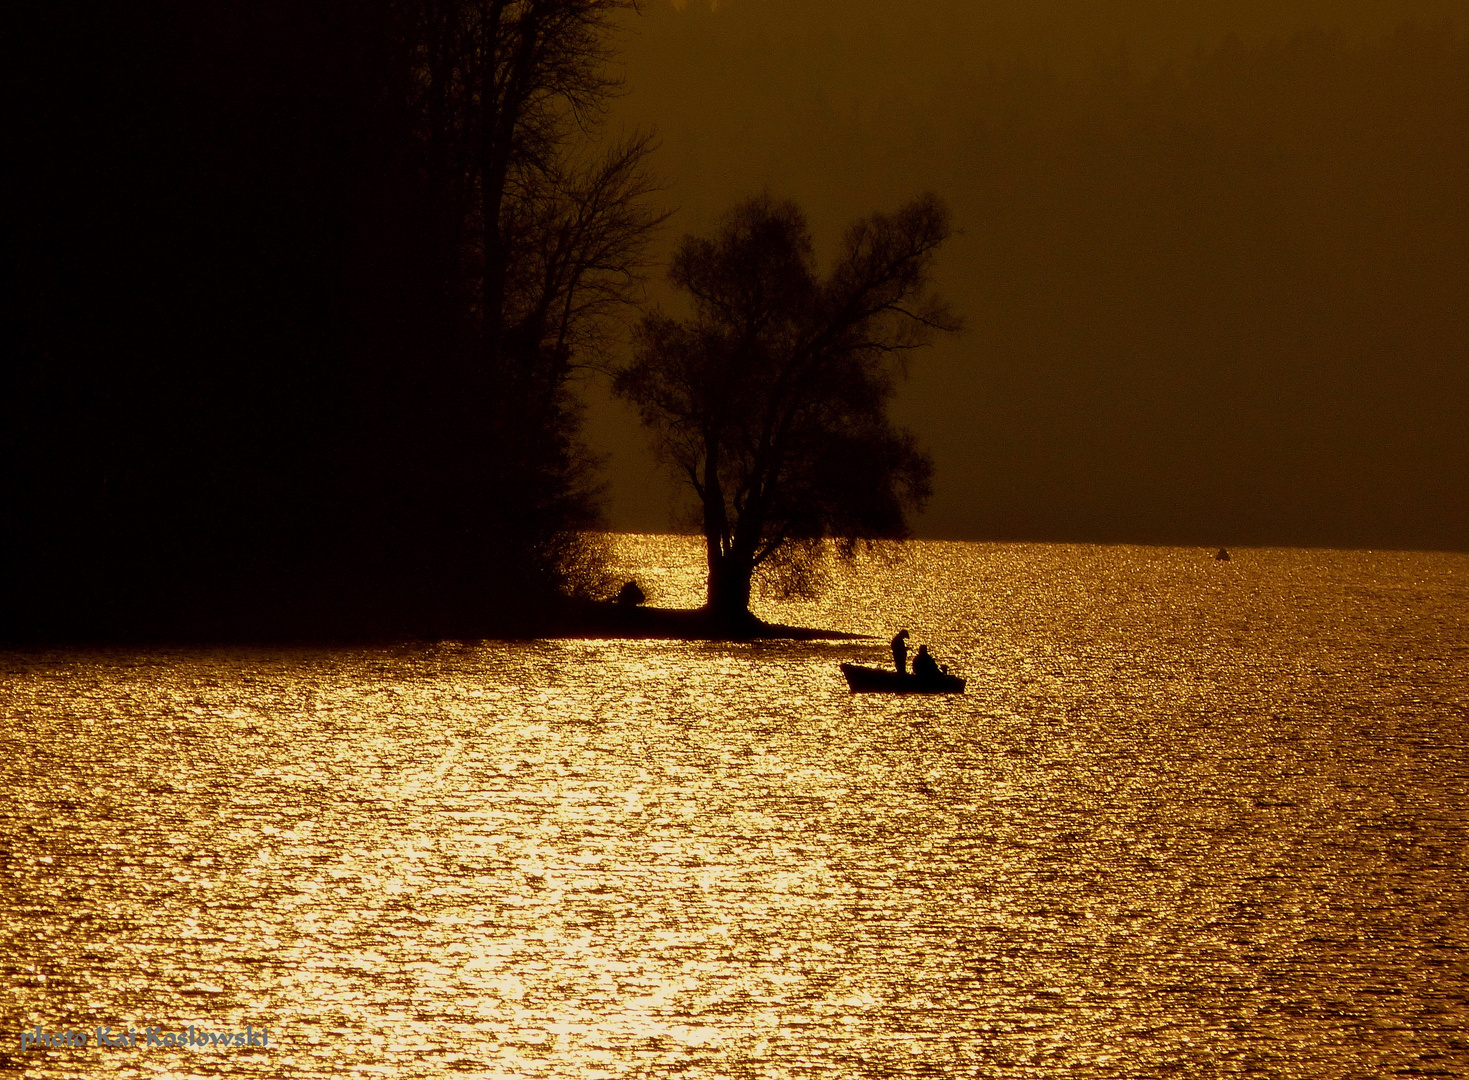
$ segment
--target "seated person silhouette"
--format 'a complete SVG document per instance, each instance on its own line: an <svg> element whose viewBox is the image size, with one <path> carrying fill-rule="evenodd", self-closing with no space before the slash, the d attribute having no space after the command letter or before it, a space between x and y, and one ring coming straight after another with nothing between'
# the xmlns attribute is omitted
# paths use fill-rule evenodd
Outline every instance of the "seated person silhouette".
<svg viewBox="0 0 1469 1080"><path fill-rule="evenodd" d="M940 670L937 664L928 652L926 645L920 645L913 663L913 674L915 678L925 682L937 682L940 677Z"/></svg>
<svg viewBox="0 0 1469 1080"><path fill-rule="evenodd" d="M909 636L908 630L902 628L890 642L897 672L901 675L907 674L906 654L907 650L906 640Z"/></svg>

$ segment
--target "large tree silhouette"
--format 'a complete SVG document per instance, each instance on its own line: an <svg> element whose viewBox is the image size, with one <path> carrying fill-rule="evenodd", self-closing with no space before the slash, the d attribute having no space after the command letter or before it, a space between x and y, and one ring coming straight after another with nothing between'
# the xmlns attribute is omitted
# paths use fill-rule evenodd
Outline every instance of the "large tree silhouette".
<svg viewBox="0 0 1469 1080"><path fill-rule="evenodd" d="M0 300L0 638L473 636L509 630L558 588L578 531L595 512L571 378L638 281L642 240L659 216L646 208L648 140L605 131L604 106L617 89L614 49L627 0L125 0L16 0L0 9L0 100L9 138L0 221L17 283Z"/></svg>
<svg viewBox="0 0 1469 1080"><path fill-rule="evenodd" d="M905 536L907 511L920 506L929 493L931 464L909 433L893 426L886 413L908 352L959 326L946 304L928 290L931 262L950 231L947 210L930 194L889 215L876 214L849 227L830 273L818 274L806 218L793 203L760 196L737 205L711 239L685 237L672 262L669 278L692 301L692 314L683 320L655 312L642 321L634 361L618 373L614 390L634 403L655 437L655 449L700 500L709 569L707 609L731 625L749 624L750 581L757 570L770 569L796 588L809 583L808 566L829 538L849 553L854 541Z"/></svg>

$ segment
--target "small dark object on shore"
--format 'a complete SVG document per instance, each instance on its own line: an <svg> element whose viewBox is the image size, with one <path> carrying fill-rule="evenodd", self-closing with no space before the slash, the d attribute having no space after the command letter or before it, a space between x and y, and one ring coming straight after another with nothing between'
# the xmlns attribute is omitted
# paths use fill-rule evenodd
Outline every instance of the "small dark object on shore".
<svg viewBox="0 0 1469 1080"><path fill-rule="evenodd" d="M618 604L628 606L637 606L646 602L647 596L635 580L630 580L623 585L616 598Z"/></svg>
<svg viewBox="0 0 1469 1080"><path fill-rule="evenodd" d="M1231 556L1227 549L1221 548L1215 556L1215 561L1230 561Z"/></svg>

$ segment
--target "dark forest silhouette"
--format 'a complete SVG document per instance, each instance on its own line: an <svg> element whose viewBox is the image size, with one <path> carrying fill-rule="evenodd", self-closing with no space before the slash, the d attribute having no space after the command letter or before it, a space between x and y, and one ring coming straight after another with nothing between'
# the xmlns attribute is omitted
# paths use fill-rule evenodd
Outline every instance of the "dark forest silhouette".
<svg viewBox="0 0 1469 1080"><path fill-rule="evenodd" d="M11 6L5 16L6 240L16 271L6 305L0 460L0 637L39 639L480 634L513 628L565 585L578 559L577 530L596 521L594 489L567 380L578 360L596 352L605 317L632 296L655 213L647 209L646 138L593 140L610 92L617 0L487 4L420 0L62 3Z"/></svg>
<svg viewBox="0 0 1469 1080"><path fill-rule="evenodd" d="M711 239L686 237L673 256L669 280L691 299L691 318L652 313L641 324L634 360L618 373L614 389L636 405L661 458L698 498L709 569L706 610L719 625L750 626L751 577L761 570L788 593L809 594L830 539L839 553L850 555L858 541L907 536L907 511L919 507L930 492L931 463L910 433L894 426L886 415L908 353L960 325L945 303L927 289L933 257L950 232L947 208L933 195L920 197L892 214L875 214L849 227L829 275L819 275L807 219L795 204L766 195L737 204Z"/></svg>

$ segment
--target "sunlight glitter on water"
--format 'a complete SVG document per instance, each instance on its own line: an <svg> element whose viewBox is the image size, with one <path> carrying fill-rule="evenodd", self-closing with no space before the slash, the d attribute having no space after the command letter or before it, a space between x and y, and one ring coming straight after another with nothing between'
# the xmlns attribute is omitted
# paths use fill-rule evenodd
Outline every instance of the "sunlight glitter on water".
<svg viewBox="0 0 1469 1080"><path fill-rule="evenodd" d="M1244 550L1222 565L1200 550L924 543L906 561L843 576L820 602L762 605L764 616L881 635L848 643L483 642L372 649L50 653L4 655L0 858L0 1063L26 1075L491 1076L1352 1076L1469 1071L1465 893L1469 557L1445 555ZM837 661L885 662L887 637L901 624L971 681L966 696L919 700L847 694ZM21 1030L241 1027L268 1028L269 1049L20 1049ZM680 538L618 538L618 556L660 605L698 602L698 543Z"/></svg>

